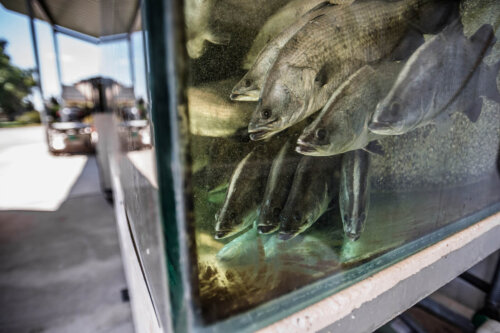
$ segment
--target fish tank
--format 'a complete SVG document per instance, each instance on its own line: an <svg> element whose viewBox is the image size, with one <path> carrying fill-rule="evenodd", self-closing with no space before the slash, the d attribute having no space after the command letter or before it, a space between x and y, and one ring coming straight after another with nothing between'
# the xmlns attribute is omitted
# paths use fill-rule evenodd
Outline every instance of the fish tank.
<svg viewBox="0 0 500 333"><path fill-rule="evenodd" d="M151 243L163 244L166 279L150 279L152 299L156 290L167 290L168 301L156 301L169 314L173 330L204 332L252 331L265 327L342 290L500 211L500 183L499 160L500 136L499 72L500 2L492 0L404 0L394 1L372 0L254 0L167 0L144 2L142 17L144 24L148 80L148 122L152 133L151 144L135 155L149 153L156 163L155 190L140 189L150 200L135 196L134 189L125 187L125 202L135 207L129 215L132 234L137 238L137 251L146 258ZM157 270L161 257L144 262L145 275ZM139 220L155 221L154 206L158 206L158 227Z"/></svg>

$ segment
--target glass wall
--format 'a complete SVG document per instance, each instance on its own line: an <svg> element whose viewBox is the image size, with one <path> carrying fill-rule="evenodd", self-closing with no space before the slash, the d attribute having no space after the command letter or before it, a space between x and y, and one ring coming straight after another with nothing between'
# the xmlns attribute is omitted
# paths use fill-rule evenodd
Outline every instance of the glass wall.
<svg viewBox="0 0 500 333"><path fill-rule="evenodd" d="M498 80L500 5L495 1L466 0L462 1L405 0L393 2L377 1L309 1L291 0L239 2L230 0L216 1L166 1L167 37L150 32L151 63L167 61L168 102L170 117L165 109L153 108L153 119L158 143L160 183L169 258L171 282L185 278L182 292L176 284L170 284L176 327L182 327L182 314L192 306L196 325L222 331L231 327L254 329L295 312L410 255L499 210L500 192L498 153L500 145L500 114ZM153 45L161 39L167 46L165 60ZM183 292L192 293L193 304L183 304L190 301ZM152 73L152 79L161 79L164 73Z"/></svg>

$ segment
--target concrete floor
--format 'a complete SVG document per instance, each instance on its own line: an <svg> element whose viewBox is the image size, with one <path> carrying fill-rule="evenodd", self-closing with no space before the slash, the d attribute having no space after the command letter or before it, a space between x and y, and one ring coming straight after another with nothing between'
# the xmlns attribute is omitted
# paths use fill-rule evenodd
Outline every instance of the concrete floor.
<svg viewBox="0 0 500 333"><path fill-rule="evenodd" d="M0 175L11 187L0 185L0 200L6 198L0 205L0 231L0 332L134 332L129 303L122 300L121 291L126 287L113 212L113 207L106 202L100 192L96 162L93 156L61 156L55 158L49 155L44 142L39 140L44 131L40 127L16 129L0 129ZM27 195L25 202L19 192L12 189L13 179L18 179L24 192L31 189L41 197L38 201L33 194ZM43 197L50 197L55 190L59 196L65 194L55 210L54 201L42 208ZM39 177L31 177L29 186L23 181L27 166L38 173ZM26 207L21 210L5 210L10 207ZM25 166L17 168L12 165L20 161ZM42 162L50 159L50 169ZM14 151L25 153L17 158Z"/></svg>

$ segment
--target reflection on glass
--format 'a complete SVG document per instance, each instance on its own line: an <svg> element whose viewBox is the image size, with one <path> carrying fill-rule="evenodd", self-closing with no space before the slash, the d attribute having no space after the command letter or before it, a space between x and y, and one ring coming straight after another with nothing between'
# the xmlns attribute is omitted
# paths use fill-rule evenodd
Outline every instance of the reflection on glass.
<svg viewBox="0 0 500 333"><path fill-rule="evenodd" d="M499 55L498 48L500 5L494 1L465 0L461 1L408 0L396 1L260 1L243 4L225 0L217 2L186 1L185 10L187 54L189 58L189 80L187 88L192 178L200 301L204 322L215 322L327 277L344 274L351 277L342 285L374 273L374 259L388 253L395 253L392 263L423 247L401 252L393 250L500 202L498 161L500 142L500 116L497 80ZM239 15L232 14L237 5Z"/></svg>

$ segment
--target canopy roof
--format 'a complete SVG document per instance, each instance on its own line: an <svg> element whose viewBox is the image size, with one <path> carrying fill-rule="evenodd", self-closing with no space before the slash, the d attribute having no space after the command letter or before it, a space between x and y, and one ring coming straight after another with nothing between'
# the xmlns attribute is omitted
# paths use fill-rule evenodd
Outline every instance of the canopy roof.
<svg viewBox="0 0 500 333"><path fill-rule="evenodd" d="M140 15L138 15L140 4L140 0L122 0L118 1L110 0L32 0L34 17L46 21L55 27L58 31L97 43L117 35L124 34L134 31L140 30ZM29 15L27 1L21 0L0 0L0 2L8 9L27 15Z"/></svg>

